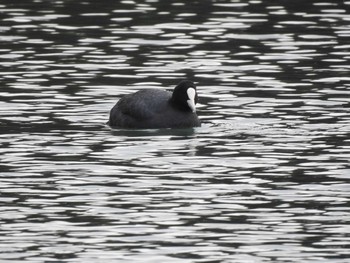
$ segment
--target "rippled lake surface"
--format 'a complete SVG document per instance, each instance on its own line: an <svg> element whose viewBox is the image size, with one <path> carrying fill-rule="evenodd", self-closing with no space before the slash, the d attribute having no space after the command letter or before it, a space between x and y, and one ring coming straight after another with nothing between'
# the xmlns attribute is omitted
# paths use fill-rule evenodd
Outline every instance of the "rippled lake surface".
<svg viewBox="0 0 350 263"><path fill-rule="evenodd" d="M349 262L350 254L350 37L350 1L308 1L214 0L194 1L128 0L116 1L30 0L24 1L0 0L0 51L0 262L199 262ZM187 78L196 81L200 95L199 115L203 123L201 128L178 130L124 130L112 129L105 125L110 109L121 96L146 87L171 89L181 80Z"/></svg>

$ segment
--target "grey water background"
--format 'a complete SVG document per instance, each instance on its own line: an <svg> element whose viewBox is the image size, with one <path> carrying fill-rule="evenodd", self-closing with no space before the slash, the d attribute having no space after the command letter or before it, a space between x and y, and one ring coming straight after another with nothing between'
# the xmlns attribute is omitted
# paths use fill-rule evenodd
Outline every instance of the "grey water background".
<svg viewBox="0 0 350 263"><path fill-rule="evenodd" d="M287 262L350 262L350 116L350 1L331 0L313 1L210 0L196 1L126 0L118 1L28 0L24 1L0 0L0 262ZM179 130L114 130L105 125L110 109L121 96L146 87L170 89L185 77L197 82L200 98L198 113L203 123L201 128Z"/></svg>

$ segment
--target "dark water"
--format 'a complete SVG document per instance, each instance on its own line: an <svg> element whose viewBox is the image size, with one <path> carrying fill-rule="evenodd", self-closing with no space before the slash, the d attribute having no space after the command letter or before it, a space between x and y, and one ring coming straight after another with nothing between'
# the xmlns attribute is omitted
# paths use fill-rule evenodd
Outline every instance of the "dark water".
<svg viewBox="0 0 350 263"><path fill-rule="evenodd" d="M39 262L349 262L350 256L350 73L350 1L286 1L234 0L174 1L148 0L98 1L0 0L0 161L0 262ZM204 125L192 130L112 130L105 125L109 111L120 96L145 87L171 88L186 77L197 83L200 94L199 114Z"/></svg>

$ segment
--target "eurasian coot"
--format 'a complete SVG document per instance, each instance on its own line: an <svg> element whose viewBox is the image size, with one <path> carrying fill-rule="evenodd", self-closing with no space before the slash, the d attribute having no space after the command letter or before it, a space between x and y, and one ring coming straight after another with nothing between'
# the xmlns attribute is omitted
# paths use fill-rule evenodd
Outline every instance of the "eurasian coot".
<svg viewBox="0 0 350 263"><path fill-rule="evenodd" d="M125 128L140 128L144 129L157 128L187 128L200 126L200 121L197 116L195 106L197 102L198 98L195 84L188 80L183 80L177 85L172 93L171 92L157 89L144 89L132 94L127 95L121 98L111 110L108 124L112 127Z"/></svg>

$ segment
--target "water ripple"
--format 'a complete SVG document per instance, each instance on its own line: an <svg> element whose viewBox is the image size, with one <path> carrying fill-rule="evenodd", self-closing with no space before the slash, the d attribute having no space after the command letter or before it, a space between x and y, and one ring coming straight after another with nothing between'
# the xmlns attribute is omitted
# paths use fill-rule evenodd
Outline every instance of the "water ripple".
<svg viewBox="0 0 350 263"><path fill-rule="evenodd" d="M187 2L133 1L84 2L66 1L28 1L21 3L5 0L0 5L1 18L0 57L2 61L0 99L0 203L0 261L17 261L40 262L47 261L98 262L102 261L135 262L284 262L347 262L349 255L349 129L349 13L350 2L310 2L212 1ZM109 110L121 96L143 88L171 89L182 78L193 79L197 84L200 97L198 112L203 123L202 127L182 130L111 130L106 124Z"/></svg>

